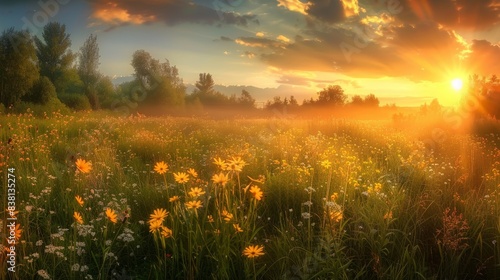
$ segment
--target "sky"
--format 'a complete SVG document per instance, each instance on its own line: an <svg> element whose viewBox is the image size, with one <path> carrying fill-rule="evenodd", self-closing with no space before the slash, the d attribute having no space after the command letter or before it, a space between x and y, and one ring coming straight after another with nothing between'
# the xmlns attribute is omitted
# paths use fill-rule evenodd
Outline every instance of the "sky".
<svg viewBox="0 0 500 280"><path fill-rule="evenodd" d="M12 27L29 30L36 36L40 36L44 25L52 20L65 24L72 41L72 51L77 52L91 33L97 35L100 49L100 72L111 77L131 76L134 72L131 64L132 54L137 50L143 49L159 60L168 59L171 64L176 66L185 83L195 83L200 73L211 73L216 83L223 85L244 85L266 88L286 89L293 87L295 92L303 89L304 95L314 97L318 91L330 85L339 84L349 96L375 94L383 103L395 103L401 106L417 106L436 98L444 105L456 105L465 89L456 91L450 84L456 78L466 80L470 74L489 76L500 73L500 0L245 0L37 0L0 0L0 30ZM279 95L287 92L276 90Z"/></svg>

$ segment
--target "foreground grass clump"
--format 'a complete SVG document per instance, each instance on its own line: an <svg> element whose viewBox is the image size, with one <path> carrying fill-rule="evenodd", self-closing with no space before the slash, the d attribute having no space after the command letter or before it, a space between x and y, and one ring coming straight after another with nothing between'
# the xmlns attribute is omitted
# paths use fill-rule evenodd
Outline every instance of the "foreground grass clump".
<svg viewBox="0 0 500 280"><path fill-rule="evenodd" d="M0 161L3 184L7 185L7 168L15 168L17 221L16 238L16 273L9 276L18 279L116 279L130 277L138 279L493 279L500 276L499 217L500 152L496 144L500 139L495 133L482 137L449 131L449 137L431 148L425 146L425 131L397 129L390 123L325 120L203 120L184 118L104 117L90 114L36 118L26 115L1 117L1 139ZM6 190L2 195L0 236L3 241L0 266L2 279L8 278L7 269L7 195Z"/></svg>

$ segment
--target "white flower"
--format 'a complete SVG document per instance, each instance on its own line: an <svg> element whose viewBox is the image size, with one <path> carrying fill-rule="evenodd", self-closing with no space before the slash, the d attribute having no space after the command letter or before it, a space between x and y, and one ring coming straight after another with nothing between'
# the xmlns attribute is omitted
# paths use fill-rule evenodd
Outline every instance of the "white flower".
<svg viewBox="0 0 500 280"><path fill-rule="evenodd" d="M40 276L44 279L51 279L50 275L46 272L48 271L43 270L39 270L38 269L37 274Z"/></svg>

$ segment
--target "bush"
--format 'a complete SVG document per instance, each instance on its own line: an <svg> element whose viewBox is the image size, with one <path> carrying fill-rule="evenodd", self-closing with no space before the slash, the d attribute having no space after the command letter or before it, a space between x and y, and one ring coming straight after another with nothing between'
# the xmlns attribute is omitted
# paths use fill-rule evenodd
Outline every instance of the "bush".
<svg viewBox="0 0 500 280"><path fill-rule="evenodd" d="M57 95L55 87L51 81L46 77L42 76L35 84L27 101L39 104L46 104L48 103L50 99L56 98L57 100Z"/></svg>
<svg viewBox="0 0 500 280"><path fill-rule="evenodd" d="M21 113L32 112L34 116L41 117L45 115L51 115L51 113L59 111L59 113L64 114L69 114L70 112L69 108L64 104L57 98L50 98L46 104L38 104L27 102L21 102L14 107L14 113Z"/></svg>
<svg viewBox="0 0 500 280"><path fill-rule="evenodd" d="M64 94L59 96L60 99L65 105L74 110L79 111L87 110L91 110L91 106L89 100L85 95L77 94Z"/></svg>

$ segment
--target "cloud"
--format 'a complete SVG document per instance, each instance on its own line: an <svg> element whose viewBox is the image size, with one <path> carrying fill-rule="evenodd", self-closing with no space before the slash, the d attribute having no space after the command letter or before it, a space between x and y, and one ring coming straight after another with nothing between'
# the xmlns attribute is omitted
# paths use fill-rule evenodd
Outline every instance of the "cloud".
<svg viewBox="0 0 500 280"><path fill-rule="evenodd" d="M290 42L290 39L283 35L279 35L276 39L278 40L286 43Z"/></svg>
<svg viewBox="0 0 500 280"><path fill-rule="evenodd" d="M249 47L259 48L270 49L279 48L283 47L283 43L281 43L277 41L271 39L259 37L240 37L235 40L237 44Z"/></svg>
<svg viewBox="0 0 500 280"><path fill-rule="evenodd" d="M401 2L402 12L397 15L401 21L409 23L415 23L421 21L433 21L451 28L478 29L488 29L500 23L500 0L458 0L427 0L419 1L405 0Z"/></svg>
<svg viewBox="0 0 500 280"><path fill-rule="evenodd" d="M306 11L310 5L310 3L304 3L299 0L278 0L278 7L283 7L289 10L294 12L298 12L305 15L307 14Z"/></svg>
<svg viewBox="0 0 500 280"><path fill-rule="evenodd" d="M489 76L493 74L500 74L500 64L496 63L500 60L500 44L493 44L485 40L473 40L471 47L471 52L466 60L467 69L472 73L485 76Z"/></svg>
<svg viewBox="0 0 500 280"><path fill-rule="evenodd" d="M264 37L265 36L264 32L258 32L254 35L257 37Z"/></svg>
<svg viewBox="0 0 500 280"><path fill-rule="evenodd" d="M224 36L220 36L220 41L227 41L225 42L233 41L231 38Z"/></svg>
<svg viewBox="0 0 500 280"><path fill-rule="evenodd" d="M307 15L311 16L321 21L329 23L337 23L343 21L346 17L344 12L344 8L343 4L341 0L311 0L309 5L306 10Z"/></svg>
<svg viewBox="0 0 500 280"><path fill-rule="evenodd" d="M253 59L255 57L255 53L249 51L245 51L244 54L240 55L243 57L246 57L250 59Z"/></svg>
<svg viewBox="0 0 500 280"><path fill-rule="evenodd" d="M89 0L93 9L92 16L97 22L113 25L136 24L141 24L155 22L163 22L168 25L174 25L187 22L187 23L208 24L210 25L224 23L224 24L246 26L251 22L258 23L256 15L248 14L241 15L233 11L220 9L222 8L211 5L205 5L198 3L182 0L178 1L174 0L147 0L143 1L127 0Z"/></svg>

